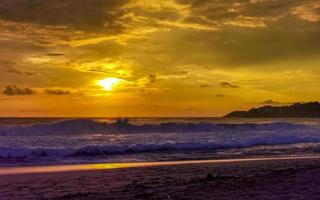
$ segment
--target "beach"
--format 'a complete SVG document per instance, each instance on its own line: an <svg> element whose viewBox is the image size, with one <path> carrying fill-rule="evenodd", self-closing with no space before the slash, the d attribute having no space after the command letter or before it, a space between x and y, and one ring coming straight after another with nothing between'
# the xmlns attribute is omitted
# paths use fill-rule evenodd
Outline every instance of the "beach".
<svg viewBox="0 0 320 200"><path fill-rule="evenodd" d="M166 200L320 200L320 0L122 0L0 0L0 200Z"/></svg>
<svg viewBox="0 0 320 200"><path fill-rule="evenodd" d="M4 174L0 175L0 200L13 199L124 199L320 199L320 158L316 157L288 157L286 158L264 159L230 160L215 162L196 162L198 161L160 164L151 164L143 166L126 166L102 167L94 169L85 168L78 170L48 170L47 172L35 171L12 173ZM212 173L212 177L207 177L208 173Z"/></svg>

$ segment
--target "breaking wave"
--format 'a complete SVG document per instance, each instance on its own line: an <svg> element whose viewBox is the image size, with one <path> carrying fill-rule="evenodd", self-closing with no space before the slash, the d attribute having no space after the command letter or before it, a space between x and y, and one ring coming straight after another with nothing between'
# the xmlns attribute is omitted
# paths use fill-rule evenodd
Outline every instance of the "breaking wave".
<svg viewBox="0 0 320 200"><path fill-rule="evenodd" d="M308 143L313 143L320 142L320 135L307 138L301 135L297 135L296 137L291 136L277 135L279 136L265 137L258 137L249 139L245 139L236 141L232 140L223 142L216 142L210 141L206 142L202 141L188 142L172 142L145 144L140 144L105 146L86 146L79 148L0 148L0 159L15 158L21 158L40 157L44 158L53 157L84 157L105 156L119 154L130 154L147 152L170 151L199 150L211 150L215 149L238 148L242 148L263 145L279 145L283 144Z"/></svg>
<svg viewBox="0 0 320 200"><path fill-rule="evenodd" d="M286 130L310 129L318 127L315 126L289 123L285 122L265 123L256 124L252 123L233 124L227 123L177 123L173 122L157 124L152 124L134 125L124 121L109 123L101 122L90 119L73 119L71 120L67 120L50 123L44 123L21 126L0 126L0 135L38 135L55 134L59 135L93 134L100 133L104 134L113 133L159 133L182 132L211 132L229 130L246 131L255 130L259 131Z"/></svg>

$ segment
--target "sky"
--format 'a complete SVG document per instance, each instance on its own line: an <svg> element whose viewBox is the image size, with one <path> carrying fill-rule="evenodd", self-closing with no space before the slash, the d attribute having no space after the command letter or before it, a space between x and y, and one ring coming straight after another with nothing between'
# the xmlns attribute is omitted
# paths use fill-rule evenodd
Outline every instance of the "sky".
<svg viewBox="0 0 320 200"><path fill-rule="evenodd" d="M299 102L318 101L320 97L320 0L83 0L0 0L0 116L23 117L131 117L220 116L234 110L241 110L264 105L281 105Z"/></svg>

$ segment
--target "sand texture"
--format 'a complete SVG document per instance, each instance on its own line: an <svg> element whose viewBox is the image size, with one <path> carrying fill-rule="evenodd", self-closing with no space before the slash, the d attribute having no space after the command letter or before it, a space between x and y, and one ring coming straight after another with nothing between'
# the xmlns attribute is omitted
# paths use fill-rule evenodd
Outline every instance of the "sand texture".
<svg viewBox="0 0 320 200"><path fill-rule="evenodd" d="M51 173L10 175L4 175L0 176L0 200L46 199L117 199L214 199L219 200L226 199L266 199L270 200L281 199L320 199L320 159L300 159L295 160L256 161L244 162L205 164L191 164L167 166L158 166L120 169ZM207 173L211 173L213 177L207 177Z"/></svg>

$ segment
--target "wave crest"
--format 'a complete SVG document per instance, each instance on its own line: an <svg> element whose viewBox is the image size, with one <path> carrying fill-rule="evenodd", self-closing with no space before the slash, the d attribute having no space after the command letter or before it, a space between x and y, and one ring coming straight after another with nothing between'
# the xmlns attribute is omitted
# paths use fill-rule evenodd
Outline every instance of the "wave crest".
<svg viewBox="0 0 320 200"><path fill-rule="evenodd" d="M159 132L159 133L182 132L211 132L228 130L249 131L257 131L288 130L314 128L313 126L283 122L257 124L253 123L232 124L226 123L177 123L173 122L157 124L149 124L135 125L128 123L122 123L118 121L115 123L109 123L101 122L90 119L74 119L70 120L66 120L50 123L35 124L26 126L0 126L0 135L35 135L58 134L64 135L69 134L74 135L74 134L115 133L154 133Z"/></svg>

